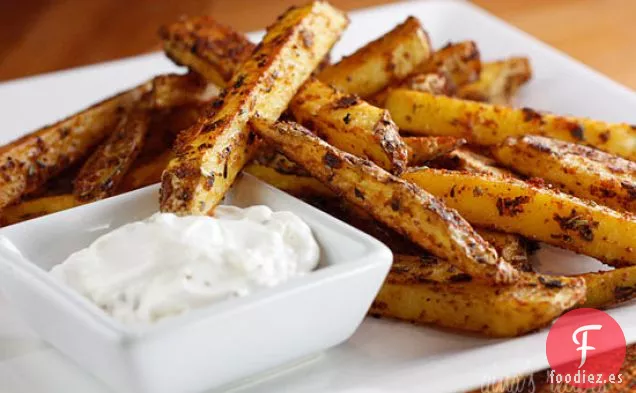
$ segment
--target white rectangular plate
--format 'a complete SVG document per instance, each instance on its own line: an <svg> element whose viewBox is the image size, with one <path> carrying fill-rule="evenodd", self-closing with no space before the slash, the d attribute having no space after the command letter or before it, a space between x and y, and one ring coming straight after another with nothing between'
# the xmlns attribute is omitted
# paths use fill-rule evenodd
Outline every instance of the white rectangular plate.
<svg viewBox="0 0 636 393"><path fill-rule="evenodd" d="M484 339L430 328L368 318L353 338L311 363L238 389L249 393L278 391L313 392L449 392L466 390L499 378L546 368L545 345L546 331L511 340ZM351 25L334 52L335 58L353 51L383 31L387 31L410 15L418 17L430 34L436 48L449 41L475 39L485 60L515 55L530 56L535 76L518 98L518 104L564 114L584 115L610 121L636 122L636 95L629 90L467 3L448 1L423 1L388 5L351 13ZM152 54L129 59L0 84L0 123L3 129L0 143L11 140L30 130L63 117L115 92L134 85L156 74L177 69L162 54ZM8 309L0 298L0 391L8 393L83 393L106 392L104 388L58 353L38 341ZM636 304L630 303L609 312L621 324L628 342L636 342ZM569 263L590 265L587 259L546 250L541 262L550 257L561 258ZM250 38L257 39L261 34L253 34Z"/></svg>

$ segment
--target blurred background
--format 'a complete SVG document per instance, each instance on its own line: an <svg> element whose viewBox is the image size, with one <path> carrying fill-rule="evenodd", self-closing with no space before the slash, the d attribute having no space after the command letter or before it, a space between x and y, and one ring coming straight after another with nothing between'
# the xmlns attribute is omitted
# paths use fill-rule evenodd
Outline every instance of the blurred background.
<svg viewBox="0 0 636 393"><path fill-rule="evenodd" d="M285 8L302 0L0 0L0 81L131 56L158 49L157 27L172 21L182 14L215 14L222 22L244 32L261 29ZM631 88L636 88L636 36L633 32L633 21L636 16L636 0L473 0L473 2L501 18ZM393 2L389 0L329 0L341 9L349 10Z"/></svg>

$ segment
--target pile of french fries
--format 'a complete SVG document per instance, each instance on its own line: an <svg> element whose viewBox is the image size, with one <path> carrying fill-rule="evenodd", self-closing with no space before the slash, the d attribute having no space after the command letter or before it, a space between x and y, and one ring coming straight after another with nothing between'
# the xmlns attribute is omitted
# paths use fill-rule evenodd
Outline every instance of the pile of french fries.
<svg viewBox="0 0 636 393"><path fill-rule="evenodd" d="M161 28L160 35L168 58L189 69L186 75L162 75L1 148L0 206L3 226L161 182L160 209L182 215L211 213L243 171L303 199L384 241L394 251L395 259L390 273L370 310L371 315L474 332L495 337L516 336L544 327L564 312L575 307L609 307L636 297L636 126L545 113L512 105L517 91L531 79L531 66L525 57L482 63L476 42L458 42L434 51L420 22L413 17L333 65L329 61L329 52L349 23L345 14L322 1L288 10L268 28L263 40L255 46L243 35L209 17L186 18ZM535 273L528 259L536 240L590 256L616 268L610 271L570 276L549 276Z"/></svg>

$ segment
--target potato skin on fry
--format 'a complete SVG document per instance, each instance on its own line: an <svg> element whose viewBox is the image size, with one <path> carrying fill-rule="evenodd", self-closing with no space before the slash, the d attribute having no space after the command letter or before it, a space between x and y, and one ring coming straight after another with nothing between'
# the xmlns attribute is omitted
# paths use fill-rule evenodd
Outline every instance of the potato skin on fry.
<svg viewBox="0 0 636 393"><path fill-rule="evenodd" d="M564 117L551 114L543 114L528 108L517 109L441 96L436 96L426 93L398 89L391 91L387 99L386 106L397 125L403 130L418 134L463 137L471 143L483 145L496 145L510 136L517 136L526 134L546 136L570 142L583 144L636 161L636 128L627 124L610 123L584 118Z"/></svg>
<svg viewBox="0 0 636 393"><path fill-rule="evenodd" d="M583 279L570 277L545 276L527 273L523 273L518 281L512 285L496 287L475 280L469 275L458 270L448 262L438 258L413 256L395 255L392 268L369 312L371 316L395 318L419 324L429 324L471 332L479 333L491 337L515 337L545 327L554 319L583 300L585 296L585 284Z"/></svg>
<svg viewBox="0 0 636 393"><path fill-rule="evenodd" d="M0 208L15 202L22 196L34 191L48 180L87 155L89 151L107 136L118 123L121 115L127 112L150 87L148 83L105 100L59 122L28 134L0 148Z"/></svg>
<svg viewBox="0 0 636 393"><path fill-rule="evenodd" d="M500 163L528 176L542 178L553 185L580 198L592 200L617 210L636 213L636 162L629 161L588 147L537 136L510 137L500 145L493 147L492 151L494 156Z"/></svg>
<svg viewBox="0 0 636 393"><path fill-rule="evenodd" d="M82 166L74 182L73 194L80 203L87 203L106 198L115 194L117 187L141 151L147 133L150 120L150 108L141 101L130 113L126 114L120 123L107 139L97 149Z"/></svg>
<svg viewBox="0 0 636 393"><path fill-rule="evenodd" d="M258 119L254 119L249 123L269 144L303 167L314 177L322 182L339 196L364 209L381 222L397 231L415 243L435 254L453 261L457 266L481 279L499 283L514 281L517 272L507 263L498 257L495 250L486 243L471 227L466 221L453 210L448 209L434 197L418 188L390 174L371 162L343 152L324 142L299 125L292 123L272 123Z"/></svg>
<svg viewBox="0 0 636 393"><path fill-rule="evenodd" d="M586 294L586 301L579 306L583 308L605 308L617 305L631 300L636 298L636 266L631 266L608 271L589 273L583 274L579 276L585 280L587 289Z"/></svg>
<svg viewBox="0 0 636 393"><path fill-rule="evenodd" d="M294 117L332 144L348 152L368 158L387 170L395 174L401 173L406 167L406 148L399 135L397 127L386 110L374 107L355 96L343 93L312 77L304 84L290 103L289 108ZM249 42L246 37L216 22L210 18L195 18L179 22L165 28L168 33L164 34L165 47L170 57L203 75L215 75L209 79L215 81L226 78L223 82L224 86L241 63L237 62L253 51L254 45ZM198 60L193 59L193 46L195 42L194 55Z"/></svg>
<svg viewBox="0 0 636 393"><path fill-rule="evenodd" d="M255 146L255 139L247 127L247 120L254 115L273 120L277 119L284 110L296 91L310 75L339 37L348 22L344 15L324 2L315 2L307 6L291 9L269 28L262 42L247 61L237 70L229 85L226 95L213 105L219 109L214 115L203 117L196 125L188 129L181 145L176 146L177 157L171 161L163 175L160 200L160 211L182 214L207 214L220 202L238 174L251 157Z"/></svg>
<svg viewBox="0 0 636 393"><path fill-rule="evenodd" d="M560 192L512 178L426 168L419 168L408 171L403 175L405 179L414 183L441 199L450 207L456 209L470 222L476 225L517 234L594 257L613 266L632 265L636 264L636 219L634 215L618 212L591 202L587 202Z"/></svg>
<svg viewBox="0 0 636 393"><path fill-rule="evenodd" d="M373 95L391 84L403 79L410 74L431 55L431 46L429 38L417 18L409 17L405 21L386 34L362 47L353 54L344 58L336 64L327 67L318 75L318 79L346 93L358 95L363 98Z"/></svg>

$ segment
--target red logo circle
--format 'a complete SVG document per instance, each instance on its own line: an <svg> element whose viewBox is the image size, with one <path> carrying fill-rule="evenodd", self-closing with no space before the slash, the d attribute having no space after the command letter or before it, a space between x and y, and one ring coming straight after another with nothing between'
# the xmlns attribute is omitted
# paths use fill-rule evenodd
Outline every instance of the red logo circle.
<svg viewBox="0 0 636 393"><path fill-rule="evenodd" d="M557 319L549 331L546 343L546 355L551 368L548 377L550 383L565 383L575 387L589 388L610 383L622 383L622 375L618 374L625 359L626 349L626 341L620 325L610 316L606 313L595 309L584 308L568 312Z"/></svg>

